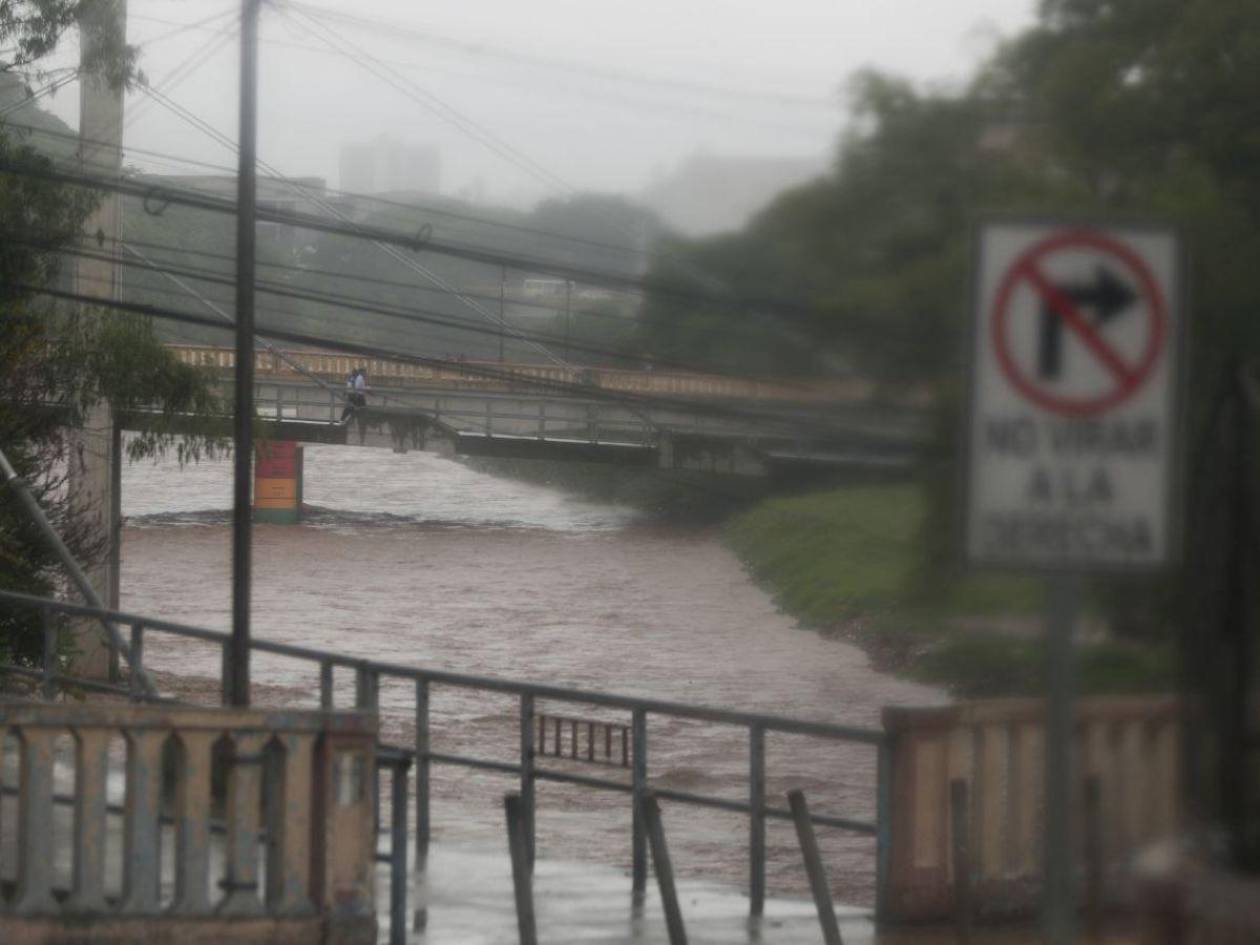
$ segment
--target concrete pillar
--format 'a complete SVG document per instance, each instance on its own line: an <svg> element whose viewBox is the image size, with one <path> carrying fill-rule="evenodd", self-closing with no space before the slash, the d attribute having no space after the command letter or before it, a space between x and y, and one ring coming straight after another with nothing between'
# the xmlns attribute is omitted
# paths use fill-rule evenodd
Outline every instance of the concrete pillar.
<svg viewBox="0 0 1260 945"><path fill-rule="evenodd" d="M303 449L297 442L275 441L259 445L255 455L253 508L255 521L279 524L296 524L300 519L303 471Z"/></svg>
<svg viewBox="0 0 1260 945"><path fill-rule="evenodd" d="M117 523L113 520L118 511L117 497L113 494L116 481L113 414L107 404L100 404L91 411L71 448L70 491L87 523L98 533L106 549L95 562L87 562L86 574L103 602L117 606L118 590L117 575L118 555L112 546L118 535ZM124 90L111 88L103 78L84 72L80 79L80 127L79 160L83 173L105 177L117 176L121 168L121 144ZM77 259L74 274L76 292L109 300L120 297L120 271L116 261L120 231L120 204L116 195L104 194L94 215L86 223L83 230L94 237L92 250L111 259ZM98 679L110 676L111 657L98 622L80 620L72 629L74 653L71 670L74 674ZM88 7L81 25L81 63L94 53L94 34L110 20L125 24L125 0L111 0Z"/></svg>

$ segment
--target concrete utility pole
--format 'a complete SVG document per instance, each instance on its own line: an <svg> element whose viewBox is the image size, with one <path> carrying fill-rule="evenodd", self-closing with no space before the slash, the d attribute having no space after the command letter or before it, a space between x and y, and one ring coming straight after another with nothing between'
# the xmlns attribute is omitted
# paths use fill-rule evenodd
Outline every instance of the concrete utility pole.
<svg viewBox="0 0 1260 945"><path fill-rule="evenodd" d="M499 317L498 360L500 364L504 363L505 357L505 333L506 329L505 314L505 298L506 266L501 266L499 293Z"/></svg>
<svg viewBox="0 0 1260 945"><path fill-rule="evenodd" d="M252 563L252 520L251 487L253 450L252 425L254 410L254 326L257 97L258 19L261 0L242 0L240 82L237 235L234 472L233 541L232 546L233 576L232 632L229 658L224 675L224 702L238 707L250 705L250 618Z"/></svg>
<svg viewBox="0 0 1260 945"><path fill-rule="evenodd" d="M70 463L70 491L91 528L107 540L108 556L91 566L86 574L97 596L111 608L119 607L119 573L121 438L115 429L110 405L103 403L92 409L76 437ZM82 173L110 178L121 173L124 89L111 87L106 78L83 71L80 77L80 135L78 158ZM78 258L73 273L77 293L112 301L120 297L120 269L116 261L122 209L117 194L105 193L96 212L86 222L85 231L98 245L91 247L102 259ZM111 672L111 651L95 621L77 621L72 630L75 652L72 670L76 675L102 680ZM102 33L117 31L125 36L126 0L109 0L86 6L80 24L81 65L86 63L99 47Z"/></svg>
<svg viewBox="0 0 1260 945"><path fill-rule="evenodd" d="M571 302L573 283L570 279L565 281L565 314L564 337L564 360L567 362L571 360L570 344L571 322Z"/></svg>

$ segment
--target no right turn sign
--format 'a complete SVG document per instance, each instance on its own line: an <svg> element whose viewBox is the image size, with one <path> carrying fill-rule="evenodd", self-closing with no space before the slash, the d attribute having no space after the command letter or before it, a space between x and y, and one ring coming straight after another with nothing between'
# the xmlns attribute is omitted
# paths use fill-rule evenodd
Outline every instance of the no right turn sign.
<svg viewBox="0 0 1260 945"><path fill-rule="evenodd" d="M1078 570L1155 568L1172 557L1171 514L1174 487L1180 326L1177 244L1171 231L1030 223L987 225L981 235L973 327L966 544L968 557L974 564Z"/></svg>

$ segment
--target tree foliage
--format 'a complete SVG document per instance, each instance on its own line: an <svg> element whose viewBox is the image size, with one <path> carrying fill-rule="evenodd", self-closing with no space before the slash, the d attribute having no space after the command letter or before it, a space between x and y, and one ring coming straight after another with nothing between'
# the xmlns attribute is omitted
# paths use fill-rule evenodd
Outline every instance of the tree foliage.
<svg viewBox="0 0 1260 945"><path fill-rule="evenodd" d="M1178 224L1192 249L1194 332L1202 379L1225 354L1256 351L1260 336L1260 287L1251 275L1260 245L1260 7L1249 0L1044 0L1037 24L1003 46L959 93L924 92L897 78L867 72L853 81L854 129L841 143L832 172L822 180L786 193L739 233L679 247L691 261L745 295L771 296L785 303L778 312L779 345L753 332L758 312L668 301L651 303L645 317L646 343L657 350L697 357L717 349L737 364L795 370L819 367L818 346L834 351L832 363L894 384L909 380L951 383L957 373L972 228L985 214L1017 212L1154 218Z"/></svg>
<svg viewBox="0 0 1260 945"><path fill-rule="evenodd" d="M140 407L158 408L127 443L133 460L174 450L182 462L224 447L208 427L192 437L176 436L176 419L191 415L207 420L220 410L203 373L178 362L162 345L148 320L95 308L55 305L37 293L39 287L56 285L65 275L60 251L78 244L86 221L99 203L99 195L62 187L37 174L0 174L0 233L14 237L0 240L0 446L79 562L93 563L105 550L103 537L90 527L70 492L71 479L82 459L83 444L73 436L96 406L105 402L119 412ZM0 587L44 596L59 591L65 581L45 539L18 504L11 489L0 490ZM85 16L90 23L108 1L72 3L52 0L0 1L0 47L14 51L0 73L21 65L36 66L68 25ZM40 624L35 614L0 608L0 659L35 660L41 651ZM103 27L99 59L84 64L117 85L134 77L134 51ZM52 159L0 123L0 163L37 172L50 170Z"/></svg>

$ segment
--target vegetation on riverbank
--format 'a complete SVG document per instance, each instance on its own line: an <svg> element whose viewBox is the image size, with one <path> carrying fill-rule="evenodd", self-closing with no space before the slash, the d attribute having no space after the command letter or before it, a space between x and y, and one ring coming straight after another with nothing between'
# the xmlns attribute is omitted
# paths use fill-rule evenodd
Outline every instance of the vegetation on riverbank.
<svg viewBox="0 0 1260 945"><path fill-rule="evenodd" d="M744 561L751 575L774 595L781 608L822 633L851 641L866 650L876 668L945 687L960 696L1018 695L1039 691L1044 654L1040 635L1041 585L1036 579L997 574L941 574L927 565L923 551L930 507L920 487L908 484L852 486L814 494L769 499L732 519L723 530L726 542ZM1086 619L1086 639L1080 647L1081 686L1085 692L1129 692L1168 689L1173 683L1174 656L1167 644L1147 644L1111 639L1099 631L1097 616Z"/></svg>

